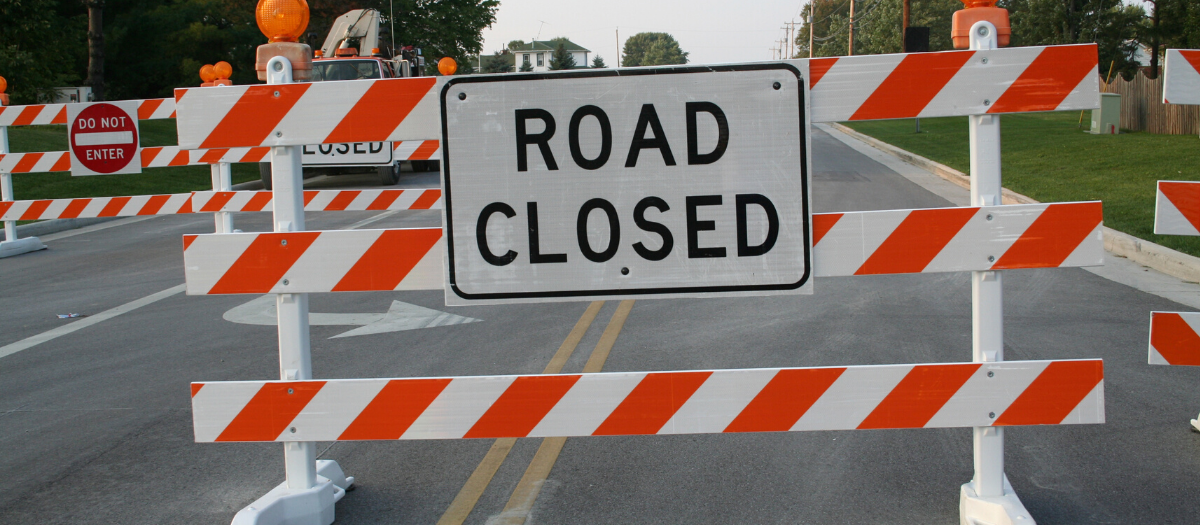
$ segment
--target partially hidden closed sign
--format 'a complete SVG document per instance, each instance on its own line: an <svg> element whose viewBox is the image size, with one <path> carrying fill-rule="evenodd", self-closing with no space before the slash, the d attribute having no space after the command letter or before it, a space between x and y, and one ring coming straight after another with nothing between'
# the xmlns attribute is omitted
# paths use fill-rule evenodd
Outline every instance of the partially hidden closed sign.
<svg viewBox="0 0 1200 525"><path fill-rule="evenodd" d="M447 234L447 304L656 296L701 296L794 293L811 293L811 237L804 83L799 71L786 63L718 67L685 67L466 77L452 80L442 89L445 227Z"/></svg>

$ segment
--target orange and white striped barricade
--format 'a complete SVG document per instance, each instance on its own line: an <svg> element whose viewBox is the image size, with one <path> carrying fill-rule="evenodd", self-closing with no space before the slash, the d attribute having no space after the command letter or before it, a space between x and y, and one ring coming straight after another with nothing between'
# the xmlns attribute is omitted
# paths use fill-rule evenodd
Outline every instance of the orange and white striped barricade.
<svg viewBox="0 0 1200 525"><path fill-rule="evenodd" d="M9 201L0 201L0 220L9 221L164 215L193 213L248 212L272 211L272 195L270 191L249 191L221 192L203 191L194 193L87 198ZM308 190L303 193L305 212L337 211L376 211L441 209L441 191L437 189L392 190Z"/></svg>
<svg viewBox="0 0 1200 525"><path fill-rule="evenodd" d="M4 240L0 242L0 258L41 250L47 248L37 237L29 237L22 240L17 237L16 220L4 220ZM12 180L12 171L4 166L4 158L9 155L9 145L6 125L0 123L0 207L10 206L14 199ZM0 112L4 112L10 108L5 108L4 101L0 101Z"/></svg>
<svg viewBox="0 0 1200 525"><path fill-rule="evenodd" d="M185 237L185 270L190 294L279 293L281 360L306 367L290 375L283 364L284 382L197 383L193 385L197 441L232 440L250 421L276 421L249 440L282 441L305 448L316 439L415 438L433 410L454 420L421 436L593 435L619 414L645 381L681 381L688 394L659 412L656 424L611 433L716 432L748 430L923 427L941 425L974 427L976 475L960 492L961 519L980 521L986 516L1031 520L1004 477L1002 427L1013 407L994 397L955 394L984 374L1021 370L1030 381L1042 371L1070 363L1003 362L1001 269L1102 265L1100 203L1001 206L999 113L1093 109L1100 103L1095 45L997 49L994 26L983 21L972 28L970 51L786 61L804 73L802 138L810 122L970 115L973 208L820 214L810 216L811 271L817 276L973 271L973 364L838 368L846 378L889 373L891 384L835 380L803 409L787 403L796 396L764 386L793 374L828 373L783 369L552 376L552 392L538 402L510 402L532 378L453 378L311 381L309 365L304 293L435 288L434 269L454 268L441 257L454 252L447 224L444 240L429 229L307 233L276 206L276 233ZM439 133L445 184L453 141L439 112L452 79L403 79L286 85L286 70L268 85L209 90L177 89L181 149L271 147L276 174L275 200L290 194L296 212L303 206L298 184L287 190L277 180L300 162L292 152L296 146L328 143L420 140ZM956 375L917 416L880 409L913 393L895 393L916 372ZM1090 378L1072 401L1056 400L1056 416L1039 422L1102 422L1102 415L1079 416L1076 410L1103 411L1100 374ZM397 394L413 400L408 419L377 415L377 407ZM735 420L753 421L758 399L769 409L792 410L787 417L772 413L774 426L734 425ZM875 405L837 410L847 393L871 390ZM582 412L571 407L575 396L609 403L608 411ZM1005 396L1025 396L1032 384L1005 383ZM520 214L508 205L490 208L500 222ZM399 269L380 264L386 252L407 258ZM519 256L514 249L504 256L492 251L492 264L504 266ZM571 152L580 168L593 161L594 150ZM504 226L525 236L526 216ZM476 236L487 235L487 219L469 225ZM950 406L961 406L973 415L959 419L950 416ZM539 253L531 235L522 258ZM444 186L446 217L451 216L451 191ZM441 288L454 286L454 274L442 275ZM563 72L562 79L597 73ZM688 162L704 157L690 148ZM299 306L285 312L287 296ZM734 71L737 65L704 71ZM508 233L504 242L524 242ZM453 103L468 99L464 90Z"/></svg>
<svg viewBox="0 0 1200 525"><path fill-rule="evenodd" d="M1104 262L1100 202L814 214L814 273L819 277L1099 266ZM188 235L184 237L184 260L188 295L224 294L305 293L439 289L443 286L441 228L370 230L214 235Z"/></svg>
<svg viewBox="0 0 1200 525"><path fill-rule="evenodd" d="M0 103L0 191L2 195L0 202L5 202L6 207L19 206L19 202L14 204L6 204L14 200L11 177L12 173L70 171L70 152L27 153L9 154L7 135L7 127L14 126L57 124L68 124L68 112L85 104L45 104L21 106L5 106ZM0 243L0 258L47 248L35 236L20 240L16 236L15 222L5 220L6 241ZM140 120L171 118L175 117L174 99L152 99L137 101L137 115Z"/></svg>
<svg viewBox="0 0 1200 525"><path fill-rule="evenodd" d="M981 363L881 365L817 368L788 368L382 379L350 379L319 381L248 381L191 384L195 438L196 442L395 440L521 437L550 437L965 427L1025 425L1096 424L1104 422L1103 365L1099 359Z"/></svg>
<svg viewBox="0 0 1200 525"><path fill-rule="evenodd" d="M1200 313L1170 312L1151 312L1151 319L1148 363L1154 365L1200 365L1200 340L1194 327L1200 326ZM1164 235L1200 236L1200 181L1157 181L1154 233ZM1169 104L1200 105L1200 50L1168 49L1165 56L1164 71L1163 102ZM1200 430L1200 415L1190 423L1196 430Z"/></svg>

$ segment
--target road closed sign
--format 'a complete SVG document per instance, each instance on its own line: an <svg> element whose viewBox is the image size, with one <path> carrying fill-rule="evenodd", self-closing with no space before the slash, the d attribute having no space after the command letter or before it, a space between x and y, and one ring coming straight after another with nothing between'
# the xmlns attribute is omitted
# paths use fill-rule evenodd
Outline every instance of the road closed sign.
<svg viewBox="0 0 1200 525"><path fill-rule="evenodd" d="M543 74L456 77L440 93L443 122L444 226L447 238L446 301L450 305L628 297L679 297L811 293L811 237L804 85L799 71L786 64L598 70Z"/></svg>
<svg viewBox="0 0 1200 525"><path fill-rule="evenodd" d="M137 101L68 104L69 145L71 156L71 175L97 175L141 173L141 165L139 154L139 134L137 114Z"/></svg>

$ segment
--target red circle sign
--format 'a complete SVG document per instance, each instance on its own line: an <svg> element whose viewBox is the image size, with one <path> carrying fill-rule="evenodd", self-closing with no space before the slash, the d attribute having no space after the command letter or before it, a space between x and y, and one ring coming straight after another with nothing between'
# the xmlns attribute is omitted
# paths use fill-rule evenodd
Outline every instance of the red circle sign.
<svg viewBox="0 0 1200 525"><path fill-rule="evenodd" d="M70 135L70 145L76 159L85 167L94 172L104 174L114 173L123 169L136 157L139 142L136 120L120 108L112 104L101 103L90 106L82 110L71 124Z"/></svg>

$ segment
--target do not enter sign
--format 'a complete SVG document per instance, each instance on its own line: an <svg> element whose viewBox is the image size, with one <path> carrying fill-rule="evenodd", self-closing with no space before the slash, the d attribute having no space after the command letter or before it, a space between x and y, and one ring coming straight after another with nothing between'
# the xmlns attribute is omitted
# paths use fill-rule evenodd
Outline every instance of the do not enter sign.
<svg viewBox="0 0 1200 525"><path fill-rule="evenodd" d="M444 214L447 245L447 301L449 305L634 297L680 297L811 293L811 239L804 84L799 71L785 63L733 66L656 68L454 78L442 89Z"/></svg>
<svg viewBox="0 0 1200 525"><path fill-rule="evenodd" d="M141 163L139 157L139 137L136 101L68 105L69 139L72 158L72 175L124 174L141 172Z"/></svg>

